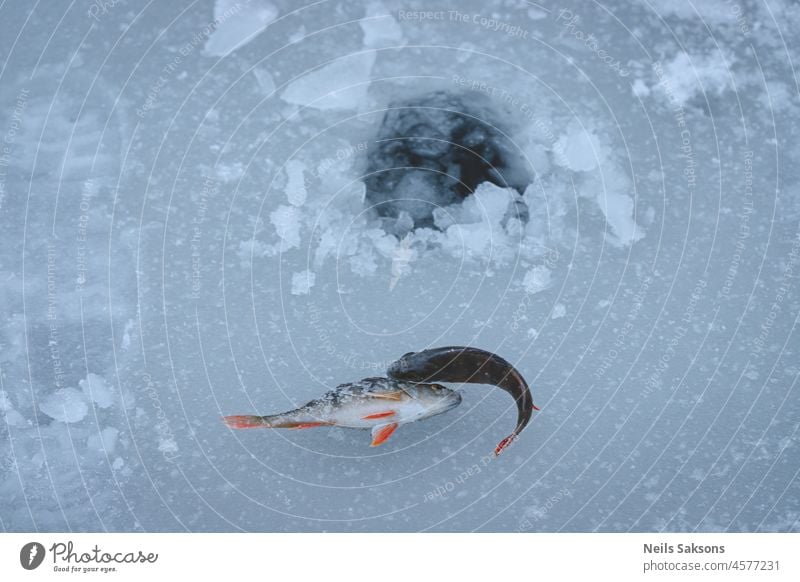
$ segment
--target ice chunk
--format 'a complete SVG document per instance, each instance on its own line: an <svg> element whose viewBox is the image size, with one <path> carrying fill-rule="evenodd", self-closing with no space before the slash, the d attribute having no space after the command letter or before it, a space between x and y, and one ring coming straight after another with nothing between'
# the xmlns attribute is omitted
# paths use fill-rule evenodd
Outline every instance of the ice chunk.
<svg viewBox="0 0 800 582"><path fill-rule="evenodd" d="M286 250L300 246L300 217L297 207L282 205L270 214L270 221L275 227L277 234L282 240L282 250Z"/></svg>
<svg viewBox="0 0 800 582"><path fill-rule="evenodd" d="M526 292L530 294L536 294L548 288L551 283L551 272L546 266L536 266L528 271L525 276L523 282L523 286Z"/></svg>
<svg viewBox="0 0 800 582"><path fill-rule="evenodd" d="M566 313L566 308L562 303L558 303L554 305L551 316L552 319L558 319L564 317Z"/></svg>
<svg viewBox="0 0 800 582"><path fill-rule="evenodd" d="M80 381L79 385L86 397L95 402L98 407L103 409L111 407L115 401L114 392L103 377L89 372L86 379Z"/></svg>
<svg viewBox="0 0 800 582"><path fill-rule="evenodd" d="M363 32L363 38L364 46L372 48L387 46L396 46L402 43L403 37L402 30L399 24L380 1L372 1L367 6L364 18L359 22Z"/></svg>
<svg viewBox="0 0 800 582"><path fill-rule="evenodd" d="M454 223L464 224L485 223L491 225L499 225L507 213L509 204L514 200L517 192L512 189L502 188L488 181L480 184L474 193L459 204L453 204L443 208L435 209L434 214L435 224L440 228L445 228Z"/></svg>
<svg viewBox="0 0 800 582"><path fill-rule="evenodd" d="M81 421L88 414L88 406L84 394L80 391L74 388L64 388L57 390L42 400L39 407L41 411L55 420L67 423L73 423Z"/></svg>
<svg viewBox="0 0 800 582"><path fill-rule="evenodd" d="M583 127L578 122L574 121L568 127L566 133L561 136L555 144L553 148L555 155L556 162L560 165L574 171L588 171L596 168L605 156L605 150L600 144L595 134Z"/></svg>
<svg viewBox="0 0 800 582"><path fill-rule="evenodd" d="M301 161L292 159L288 161L285 166L285 170L287 175L287 181L286 192L287 200L294 206L301 206L305 203L307 196L307 192L305 184L304 175L305 166Z"/></svg>
<svg viewBox="0 0 800 582"><path fill-rule="evenodd" d="M92 451L110 454L114 452L119 432L118 429L112 427L108 427L103 429L96 434L89 436L87 443L87 447Z"/></svg>
<svg viewBox="0 0 800 582"><path fill-rule="evenodd" d="M375 53L371 51L346 56L308 73L291 83L281 95L281 99L291 104L311 107L322 110L340 110L357 109L365 102L370 76L375 59Z"/></svg>
<svg viewBox="0 0 800 582"><path fill-rule="evenodd" d="M316 277L315 273L309 270L305 270L303 271L297 272L292 275L292 280L291 293L294 295L307 295L315 283Z"/></svg>
<svg viewBox="0 0 800 582"><path fill-rule="evenodd" d="M590 182L589 188L594 188L597 203L612 231L613 236L608 240L613 244L620 246L628 245L641 239L644 235L644 229L637 225L633 217L634 205L633 199L628 193L632 188L630 180L622 171L613 164L605 164L602 182L599 178Z"/></svg>
<svg viewBox="0 0 800 582"><path fill-rule="evenodd" d="M235 0L216 0L214 8L214 20L216 27L207 40L204 47L204 53L210 56L224 57L250 41L271 22L278 16L278 9L270 3L262 0L251 0L245 3Z"/></svg>

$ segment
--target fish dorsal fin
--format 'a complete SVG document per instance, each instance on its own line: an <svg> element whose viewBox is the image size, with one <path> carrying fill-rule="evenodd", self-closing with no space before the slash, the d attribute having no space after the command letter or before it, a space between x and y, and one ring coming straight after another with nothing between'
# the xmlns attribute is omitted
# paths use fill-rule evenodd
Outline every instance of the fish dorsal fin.
<svg viewBox="0 0 800 582"><path fill-rule="evenodd" d="M397 391L378 393L373 392L366 395L376 398L380 398L389 400L398 401L402 400L403 396L405 392L401 390L397 390Z"/></svg>
<svg viewBox="0 0 800 582"><path fill-rule="evenodd" d="M380 445L387 441L397 428L399 423L389 423L378 425L372 428L372 441L371 446L375 447Z"/></svg>

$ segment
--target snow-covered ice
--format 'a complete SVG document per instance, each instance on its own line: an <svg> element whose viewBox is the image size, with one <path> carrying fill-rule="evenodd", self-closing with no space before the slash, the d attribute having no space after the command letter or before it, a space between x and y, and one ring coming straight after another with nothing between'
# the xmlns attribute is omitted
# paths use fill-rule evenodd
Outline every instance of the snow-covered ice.
<svg viewBox="0 0 800 582"><path fill-rule="evenodd" d="M790 0L567 3L560 4L445 2L433 8L404 0L131 2L53 7L17 3L0 7L0 380L0 529L11 531L800 531L798 332L800 253L800 171L798 78L800 6ZM495 460L491 450L515 423L515 405L504 391L476 385L461 387L464 402L449 413L404 427L380 448L349 429L230 431L221 415L278 412L301 405L340 383L385 374L387 363L412 350L463 343L498 352L525 374L540 410L513 446ZM458 156L415 159L414 150L451 151L448 127L399 128L417 145L388 161L411 168L388 194L406 199L408 210L381 216L369 208L368 167L389 110L414 102L423 111L405 119L451 123L454 112L425 112L424 97L450 94L434 103L466 104L505 141L493 149L485 126L455 137L505 170L475 175L454 163L445 169L456 183L475 183L474 192L460 202L438 197L426 175ZM414 229L418 208L433 218ZM441 10L441 17L421 18L422 10Z"/></svg>

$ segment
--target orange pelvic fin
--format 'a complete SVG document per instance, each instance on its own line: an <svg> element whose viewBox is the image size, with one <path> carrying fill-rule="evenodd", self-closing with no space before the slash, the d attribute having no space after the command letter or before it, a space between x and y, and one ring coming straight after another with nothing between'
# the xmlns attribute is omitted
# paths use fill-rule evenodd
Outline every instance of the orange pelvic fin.
<svg viewBox="0 0 800 582"><path fill-rule="evenodd" d="M258 428L263 428L265 425L263 418L264 417L252 415L236 415L232 416L227 416L223 417L223 420L228 427L235 429Z"/></svg>
<svg viewBox="0 0 800 582"><path fill-rule="evenodd" d="M378 446L386 442L398 427L398 423L391 423L375 426L372 430L372 441L371 446Z"/></svg>
<svg viewBox="0 0 800 582"><path fill-rule="evenodd" d="M393 416L397 413L394 411L386 411L372 414L362 417L363 420L368 420L379 419Z"/></svg>

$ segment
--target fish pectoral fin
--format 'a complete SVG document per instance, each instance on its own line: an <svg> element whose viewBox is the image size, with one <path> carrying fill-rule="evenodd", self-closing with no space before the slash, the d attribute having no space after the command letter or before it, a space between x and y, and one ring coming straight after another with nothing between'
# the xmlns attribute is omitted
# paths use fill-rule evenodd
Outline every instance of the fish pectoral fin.
<svg viewBox="0 0 800 582"><path fill-rule="evenodd" d="M385 418L390 417L396 415L396 412L389 410L390 411L380 412L376 413L367 415L361 418L364 420L369 420Z"/></svg>
<svg viewBox="0 0 800 582"><path fill-rule="evenodd" d="M389 400L398 401L402 400L403 396L405 392L401 390L396 391L380 393L370 393L366 395L375 398L380 398Z"/></svg>
<svg viewBox="0 0 800 582"><path fill-rule="evenodd" d="M390 423L375 426L372 430L372 439L371 446L373 447L381 445L388 440L390 436L394 433L398 426L398 423Z"/></svg>

